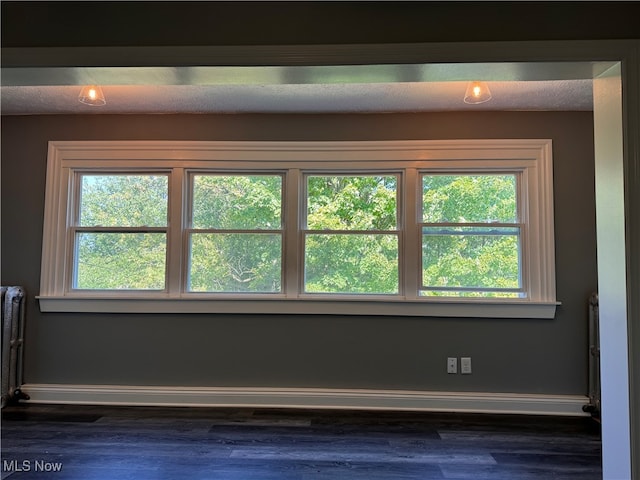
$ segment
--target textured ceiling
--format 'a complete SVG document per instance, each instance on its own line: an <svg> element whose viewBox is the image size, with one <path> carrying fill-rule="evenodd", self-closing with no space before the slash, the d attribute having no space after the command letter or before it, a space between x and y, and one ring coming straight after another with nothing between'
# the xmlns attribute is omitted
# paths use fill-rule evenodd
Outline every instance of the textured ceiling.
<svg viewBox="0 0 640 480"><path fill-rule="evenodd" d="M1 110L3 115L50 114L180 113L289 113L396 112L475 110L592 110L592 81L587 79L576 80L524 81L502 81L488 82L494 98L486 103L474 105L464 104L463 98L467 82L418 82L346 83L218 85L107 85L102 87L108 104L101 107L91 107L76 101L80 89L78 85L51 86L5 86L1 88Z"/></svg>

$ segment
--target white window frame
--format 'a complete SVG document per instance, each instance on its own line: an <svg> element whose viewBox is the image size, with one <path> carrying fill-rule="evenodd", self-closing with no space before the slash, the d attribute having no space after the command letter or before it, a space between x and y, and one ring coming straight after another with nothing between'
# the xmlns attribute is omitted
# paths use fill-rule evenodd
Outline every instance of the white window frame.
<svg viewBox="0 0 640 480"><path fill-rule="evenodd" d="M72 262L73 257L77 255L77 250L78 246L76 243L77 234L82 232L93 233L164 233L168 246L169 219L168 215L164 226L130 226L126 227L122 226L104 226L82 225L80 221L81 211L81 180L83 176L98 175L104 173L99 170L89 171L79 170L74 170L72 179L73 183L69 206L71 213L70 224L68 232L69 241L72 254L68 255L68 266L69 283L68 288L78 292L90 292L93 290L85 290L77 287L77 279L78 273L77 265ZM140 170L136 172L145 175L153 175L166 176L169 181L171 178L170 171ZM131 172L126 170L122 171L112 171L103 172L109 175L125 175ZM168 272L168 268L165 272L165 288L161 290L166 290ZM159 289L150 289L149 292L160 291ZM169 184L167 188L169 191Z"/></svg>
<svg viewBox="0 0 640 480"><path fill-rule="evenodd" d="M126 141L49 141L39 305L42 311L75 312L339 314L352 315L391 315L480 318L554 318L556 308L553 199L552 142L548 139L485 140L282 142ZM419 189L420 171L465 173L518 172L521 179L520 197L522 220L525 226L522 241L523 284L528 291L525 298L424 297L418 295L420 268ZM187 253L184 248L188 222L189 175L193 172L286 172L284 184L284 222L283 291L279 294L224 294L185 292L185 269ZM398 295L336 295L301 293L303 212L305 197L302 182L306 174L319 173L337 174L401 172L399 189L400 291ZM74 181L77 172L128 172L135 173L149 171L171 171L169 186L170 191L167 275L167 291L79 291L71 289L73 216L75 212Z"/></svg>
<svg viewBox="0 0 640 480"><path fill-rule="evenodd" d="M491 226L519 228L519 271L520 275L519 282L521 287L512 293L517 293L521 296L530 294L527 286L528 276L526 273L529 267L525 263L523 258L527 248L526 244L527 238L527 226L523 219L527 211L526 188L523 188L523 170L519 169L508 171L484 170L459 172L455 170L434 172L433 170L425 171L419 171L419 184L421 188L423 186L421 181L424 176L437 175L457 176L458 175L514 175L516 182L516 218L513 222L504 224L499 223L475 222L437 222L433 223L427 222L423 219L424 212L419 210L418 213L418 224L420 229L425 226L430 227L443 224L447 226L460 227L486 227ZM423 284L424 280L421 275L421 282L418 287L419 291L429 292L430 291L438 291L437 287L432 289L428 286ZM451 287L451 290L460 292L466 290L472 292L479 292L484 289L463 287L459 288ZM420 254L420 264L422 264L423 255L422 248ZM420 203L419 207L425 208L423 203L419 198ZM490 288L486 291L493 291Z"/></svg>
<svg viewBox="0 0 640 480"><path fill-rule="evenodd" d="M222 297L227 297L235 294L231 292L200 292L189 290L189 278L191 266L189 262L189 245L193 236L203 232L218 233L240 233L279 234L281 238L281 278L282 290L286 286L284 241L286 232L284 218L281 218L281 223L278 228L266 229L262 228L254 229L193 228L193 201L194 177L200 175L234 176L253 175L262 175L277 176L281 178L281 216L284 216L286 181L286 171L269 170L195 170L187 172L187 194L181 209L187 212L187 218L182 223L182 230L184 237L182 257L185 265L182 274L182 290L185 294L206 295L218 295ZM278 295L280 292L265 292L263 293L244 294L240 295L267 295L271 296Z"/></svg>
<svg viewBox="0 0 640 480"><path fill-rule="evenodd" d="M357 169L351 166L347 169L339 170L320 171L312 170L304 172L301 185L302 199L297 202L302 212L299 229L301 250L300 259L303 265L301 269L299 293L301 297L308 296L308 298L353 298L357 300L362 297L371 298L396 298L402 295L402 289L403 283L402 279L403 263L402 259L403 243L403 224L402 171L387 169L382 169L374 171ZM306 292L306 286L304 277L306 272L305 257L306 236L313 235L322 235L341 234L345 235L380 234L395 235L398 240L399 257L398 274L398 294L372 294L318 293ZM307 224L308 203L308 178L315 176L394 176L396 180L396 229L382 230L375 229L361 230L349 229L343 230L321 229L310 229Z"/></svg>

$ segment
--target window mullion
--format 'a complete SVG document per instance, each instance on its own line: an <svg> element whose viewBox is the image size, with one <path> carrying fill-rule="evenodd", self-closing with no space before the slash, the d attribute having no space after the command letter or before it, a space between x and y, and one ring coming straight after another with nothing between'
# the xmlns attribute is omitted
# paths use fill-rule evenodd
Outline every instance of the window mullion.
<svg viewBox="0 0 640 480"><path fill-rule="evenodd" d="M414 299L418 298L419 285L421 284L421 266L422 262L420 245L421 245L420 229L418 223L418 217L420 212L419 203L421 200L419 196L419 176L415 168L408 168L405 170L403 190L402 188L403 204L401 210L401 224L404 236L400 253L400 261L403 268L403 285L401 285L401 291L407 299Z"/></svg>
<svg viewBox="0 0 640 480"><path fill-rule="evenodd" d="M167 265L166 280L167 290L170 296L175 297L179 297L183 290L186 275L182 268L184 256L184 249L187 244L183 235L183 230L186 226L184 221L185 213L184 199L187 197L184 195L185 181L184 168L174 168L170 176L169 193L169 211L167 241Z"/></svg>
<svg viewBox="0 0 640 480"><path fill-rule="evenodd" d="M532 262L533 247L532 243L536 243L534 239L530 237L531 227L531 222L536 222L539 218L537 214L533 217L531 215L530 205L532 200L531 196L536 197L538 192L533 189L530 192L529 179L529 170L525 168L517 177L517 204L518 220L520 223L520 250L519 254L520 268L520 283L524 291L528 294L529 298L538 298L542 295L537 289L537 284L532 276L532 272L533 268L539 268L539 262ZM544 226L535 224L534 228L536 231ZM538 276L540 282L543 279Z"/></svg>
<svg viewBox="0 0 640 480"><path fill-rule="evenodd" d="M70 197L69 204L73 208L66 221L67 230L66 247L67 256L66 261L65 275L63 283L65 292L71 291L75 288L77 273L75 266L78 254L77 247L77 229L80 222L81 184L81 172L68 169L63 170L67 173L69 182L67 185Z"/></svg>
<svg viewBox="0 0 640 480"><path fill-rule="evenodd" d="M283 274L283 291L287 298L297 298L301 291L301 270L303 251L302 224L300 201L302 189L301 182L303 178L299 168L293 168L288 170L285 180L285 187L283 190L283 203L284 207L283 228L283 260L282 264Z"/></svg>

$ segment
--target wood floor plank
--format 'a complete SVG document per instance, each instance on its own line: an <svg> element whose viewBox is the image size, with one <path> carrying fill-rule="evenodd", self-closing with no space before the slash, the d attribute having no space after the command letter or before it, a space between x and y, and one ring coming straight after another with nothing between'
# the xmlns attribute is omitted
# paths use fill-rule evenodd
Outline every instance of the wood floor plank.
<svg viewBox="0 0 640 480"><path fill-rule="evenodd" d="M497 463L490 454L463 454L415 453L411 454L405 453L401 454L387 451L360 451L354 447L348 451L332 449L328 450L315 448L303 449L298 449L274 447L258 447L253 448L233 450L230 458L309 461L316 460L350 462L364 462L378 460L384 463L416 463L437 465L444 464L469 464L474 465L493 464Z"/></svg>
<svg viewBox="0 0 640 480"><path fill-rule="evenodd" d="M332 411L322 410L179 408L21 405L2 409L2 480L71 480L139 480L189 478L201 480L430 480L595 480L601 477L599 425L587 418L538 417L507 415L483 415L416 412ZM18 465L36 460L61 463L61 472L18 471Z"/></svg>
<svg viewBox="0 0 640 480"><path fill-rule="evenodd" d="M602 472L598 469L588 469L559 472L533 466L529 465L513 466L498 465L488 466L479 466L475 468L464 465L449 465L441 467L444 479L451 480L602 480Z"/></svg>
<svg viewBox="0 0 640 480"><path fill-rule="evenodd" d="M503 465L535 465L539 468L545 468L557 472L561 472L588 469L598 465L600 461L599 456L595 455L583 455L569 454L547 453L543 454L535 453L494 453L493 456L498 464Z"/></svg>

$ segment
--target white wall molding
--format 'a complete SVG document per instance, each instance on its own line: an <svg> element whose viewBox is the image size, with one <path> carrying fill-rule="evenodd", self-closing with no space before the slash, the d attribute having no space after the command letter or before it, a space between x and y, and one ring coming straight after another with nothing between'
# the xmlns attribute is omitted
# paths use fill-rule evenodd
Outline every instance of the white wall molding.
<svg viewBox="0 0 640 480"><path fill-rule="evenodd" d="M129 386L105 385L37 384L26 384L21 389L30 396L29 403L123 405L140 406L238 407L271 408L313 408L336 409L397 410L545 415L586 416L581 407L587 403L589 398L579 395L558 395L468 392L441 392L394 390L339 389L240 387Z"/></svg>

